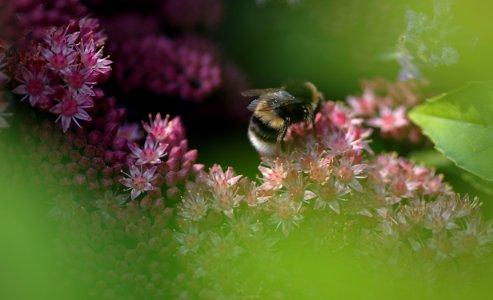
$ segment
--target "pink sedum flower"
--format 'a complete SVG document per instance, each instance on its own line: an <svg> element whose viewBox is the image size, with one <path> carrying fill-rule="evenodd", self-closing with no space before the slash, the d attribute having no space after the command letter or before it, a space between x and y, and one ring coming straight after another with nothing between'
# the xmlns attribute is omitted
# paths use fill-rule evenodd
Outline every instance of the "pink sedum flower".
<svg viewBox="0 0 493 300"><path fill-rule="evenodd" d="M272 190L270 189L276 190L281 188L283 181L287 176L287 167L285 161L279 158L273 162L272 168L261 166L259 166L259 170L263 176L265 181L259 188L262 190Z"/></svg>
<svg viewBox="0 0 493 300"><path fill-rule="evenodd" d="M103 48L96 48L94 41L90 41L84 44L79 47L80 57L81 62L84 67L93 72L93 75L97 75L99 74L103 75L107 74L111 71L111 67L112 61L107 58L103 56L102 52Z"/></svg>
<svg viewBox="0 0 493 300"><path fill-rule="evenodd" d="M358 179L366 178L365 171L368 165L364 164L354 164L352 160L348 158L344 157L339 161L339 164L335 172L338 179L341 184L348 186L359 192L363 192L363 187Z"/></svg>
<svg viewBox="0 0 493 300"><path fill-rule="evenodd" d="M335 104L330 106L326 105L321 109L327 109L331 112L328 113L329 118L333 125L339 128L349 128L353 125L361 124L363 120L352 117L354 116L354 112L340 103Z"/></svg>
<svg viewBox="0 0 493 300"><path fill-rule="evenodd" d="M347 97L347 101L353 110L356 115L363 116L372 116L375 114L377 107L377 102L374 94L372 90L368 88L364 90L362 97L355 96L351 96Z"/></svg>
<svg viewBox="0 0 493 300"><path fill-rule="evenodd" d="M31 106L36 106L37 103L44 98L52 94L53 91L49 85L49 77L45 71L35 72L32 71L27 68L22 67L19 72L17 79L22 84L13 89L13 93L21 95L24 95L21 100L29 99Z"/></svg>
<svg viewBox="0 0 493 300"><path fill-rule="evenodd" d="M57 53L62 52L67 53L67 51L72 51L72 45L74 45L79 37L79 32L67 33L68 29L67 27L53 27L47 32L44 38L45 43L50 46L49 49L53 52Z"/></svg>
<svg viewBox="0 0 493 300"><path fill-rule="evenodd" d="M153 121L152 116L152 114L149 114L149 124L143 122L143 126L146 132L151 136L158 142L163 141L173 132L173 128L170 126L168 126L170 122L169 121L169 115L167 115L165 119L162 119L160 113L158 113Z"/></svg>
<svg viewBox="0 0 493 300"><path fill-rule="evenodd" d="M68 92L64 96L60 102L52 107L49 111L54 114L58 114L59 115L55 121L61 120L63 131L66 132L69 128L72 122L73 121L78 127L82 127L77 120L91 121L92 119L86 111L87 108L93 107L92 99L86 96Z"/></svg>
<svg viewBox="0 0 493 300"><path fill-rule="evenodd" d="M151 164L157 164L161 163L161 157L167 154L166 151L168 149L168 145L159 142L155 142L153 139L148 136L142 149L131 143L128 146L132 152L132 156L137 159L135 163L138 165Z"/></svg>
<svg viewBox="0 0 493 300"><path fill-rule="evenodd" d="M76 53L71 50L67 50L58 52L53 52L47 49L43 49L42 53L48 63L48 67L53 70L62 71L74 64L75 56L76 58Z"/></svg>
<svg viewBox="0 0 493 300"><path fill-rule="evenodd" d="M234 214L234 209L238 207L244 196L237 195L239 185L237 184L242 177L242 175L236 175L233 169L229 166L225 173L220 166L215 164L210 170L208 179L206 179L211 189L213 202L211 207L217 211L222 212L229 218L233 218Z"/></svg>
<svg viewBox="0 0 493 300"><path fill-rule="evenodd" d="M384 133L390 133L395 130L399 129L406 126L410 124L408 119L406 117L406 109L403 105L394 110L386 106L381 106L380 113L379 117L368 120L368 124L371 126L378 127Z"/></svg>
<svg viewBox="0 0 493 300"><path fill-rule="evenodd" d="M67 84L68 88L80 94L87 95L93 97L97 96L94 90L95 81L91 80L91 72L87 69L83 69L77 66L72 67L68 68L62 72L64 80Z"/></svg>
<svg viewBox="0 0 493 300"><path fill-rule="evenodd" d="M225 173L220 166L216 164L210 169L210 185L213 187L223 187L232 186L234 185L241 179L242 175L236 175L233 169L229 166Z"/></svg>
<svg viewBox="0 0 493 300"><path fill-rule="evenodd" d="M137 198L141 193L153 190L154 188L152 183L155 178L155 174L158 167L155 166L143 172L142 166L138 167L133 164L130 168L130 174L124 173L127 177L122 179L121 182L124 185L131 191L131 199L133 200Z"/></svg>

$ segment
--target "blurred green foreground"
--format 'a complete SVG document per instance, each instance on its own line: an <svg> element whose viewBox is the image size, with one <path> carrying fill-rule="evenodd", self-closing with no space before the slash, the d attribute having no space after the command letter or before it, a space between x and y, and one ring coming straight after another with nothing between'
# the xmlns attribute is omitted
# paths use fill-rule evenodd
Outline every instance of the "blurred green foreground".
<svg viewBox="0 0 493 300"><path fill-rule="evenodd" d="M273 266L282 266L282 270L272 270L272 272L258 272L266 269L265 262L256 261L254 254L248 269L243 275L246 281L257 280L262 283L266 278L275 276L273 290L283 289L282 299L491 299L490 283L493 278L492 265L489 261L476 270L466 270L474 276L460 276L462 270L457 270L457 275L444 277L431 284L426 273L410 276L395 277L399 270L388 267L376 270L369 267L373 261L357 261L350 255L340 254L317 253L305 246L315 241L307 241L305 233L301 232L289 241L280 243L283 259L281 264L274 263ZM44 188L27 184L20 167L22 163L8 160L2 155L1 160L0 184L2 209L0 211L0 299L88 299L80 282L70 282L69 267L61 264L53 243L57 237L54 219L48 215L53 201L43 193ZM74 263L84 263L80 257L73 257ZM229 275L224 274L226 282ZM91 276L99 276L96 274L87 274ZM232 273L235 267L231 266Z"/></svg>

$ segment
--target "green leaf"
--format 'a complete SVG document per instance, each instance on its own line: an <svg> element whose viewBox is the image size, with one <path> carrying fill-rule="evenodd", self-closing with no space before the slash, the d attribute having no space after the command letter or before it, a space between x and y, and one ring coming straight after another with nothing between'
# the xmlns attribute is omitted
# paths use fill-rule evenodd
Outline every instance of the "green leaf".
<svg viewBox="0 0 493 300"><path fill-rule="evenodd" d="M425 103L414 108L409 114L410 119L420 126L425 134L435 143L435 147L460 167L487 180L493 181L493 81L485 82L472 82L461 88L429 100Z"/></svg>

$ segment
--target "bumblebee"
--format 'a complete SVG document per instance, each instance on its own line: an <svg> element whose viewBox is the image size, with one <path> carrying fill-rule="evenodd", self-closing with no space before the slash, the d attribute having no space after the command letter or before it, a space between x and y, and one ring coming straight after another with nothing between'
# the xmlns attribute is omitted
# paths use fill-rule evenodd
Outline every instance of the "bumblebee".
<svg viewBox="0 0 493 300"><path fill-rule="evenodd" d="M248 136L250 141L254 147L261 156L272 156L279 153L282 148L282 142L289 126L299 122L310 122L313 124L315 114L318 110L323 97L314 84L306 81L293 81L280 88L260 89L244 91L242 95L254 99L247 107L253 113L250 119L248 130Z"/></svg>

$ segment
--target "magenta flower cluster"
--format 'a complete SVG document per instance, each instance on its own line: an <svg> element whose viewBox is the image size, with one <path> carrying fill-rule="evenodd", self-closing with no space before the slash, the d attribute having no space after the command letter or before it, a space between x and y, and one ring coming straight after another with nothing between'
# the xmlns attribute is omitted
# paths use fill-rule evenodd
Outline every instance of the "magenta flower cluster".
<svg viewBox="0 0 493 300"><path fill-rule="evenodd" d="M239 96L241 91L249 88L245 75L220 51L219 45L211 38L211 34L222 21L225 8L225 0L200 0L134 1L130 0L110 15L104 13L100 16L103 26L109 37L108 50L115 63L113 77L109 84L120 96L120 100L139 107L132 112L142 117L149 111L176 111L189 125L201 124L213 114L228 122L245 122L249 119L243 112L247 100ZM106 0L94 1L94 9L107 8L111 2ZM140 94L147 94L145 103L136 100Z"/></svg>
<svg viewBox="0 0 493 300"><path fill-rule="evenodd" d="M199 102L203 101L220 87L222 77L218 57L212 50L214 46L205 40L200 39L200 43L191 43L187 41L173 40L163 37L148 37L141 39L131 40L125 43L125 47L115 54L116 63L115 68L115 77L125 89L129 90L137 88L142 88L152 91L157 94L164 94L187 100ZM206 47L201 47L201 43L208 43Z"/></svg>
<svg viewBox="0 0 493 300"><path fill-rule="evenodd" d="M90 108L94 107L94 101L102 96L102 91L95 86L101 83L107 79L111 70L111 61L102 53L105 37L99 30L99 24L95 19L84 18L63 27L53 28L45 35L43 42L32 45L31 48L20 54L19 60L15 72L15 79L19 83L12 92L23 96L22 100L27 99L32 106L44 111L48 111L58 116L56 120L61 122L63 130L66 133L73 123L81 128L81 121L90 122L92 119L88 112Z"/></svg>
<svg viewBox="0 0 493 300"><path fill-rule="evenodd" d="M81 4L79 0L0 0L0 27L2 30L0 33L3 37L16 43L16 46L28 46L31 40L40 41L45 37L45 32L54 26L61 26L66 24L73 19L81 18L88 13L87 8Z"/></svg>

